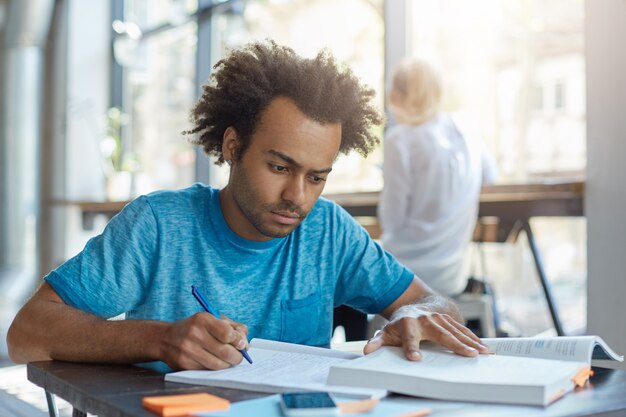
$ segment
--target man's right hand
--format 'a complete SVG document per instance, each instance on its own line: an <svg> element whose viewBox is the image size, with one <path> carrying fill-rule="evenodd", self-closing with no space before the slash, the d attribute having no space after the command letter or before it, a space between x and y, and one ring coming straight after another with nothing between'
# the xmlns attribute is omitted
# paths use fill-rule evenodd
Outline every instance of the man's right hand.
<svg viewBox="0 0 626 417"><path fill-rule="evenodd" d="M208 369L215 370L228 368L241 362L243 357L239 350L248 348L247 337L248 331L247 326L233 321L223 316L221 320L206 312L201 312L185 319L169 324L163 335L161 347L161 360L168 364L172 369Z"/></svg>

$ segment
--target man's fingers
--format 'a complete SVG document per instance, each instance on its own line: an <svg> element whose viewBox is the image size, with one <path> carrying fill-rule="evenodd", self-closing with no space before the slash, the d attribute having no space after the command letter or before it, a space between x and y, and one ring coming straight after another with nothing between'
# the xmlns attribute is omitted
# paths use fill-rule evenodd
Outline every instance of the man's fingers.
<svg viewBox="0 0 626 417"><path fill-rule="evenodd" d="M433 315L433 319L436 320L439 325L444 328L454 337L464 345L481 353L489 353L489 349L481 343L480 339L467 328L450 317L446 315ZM475 354L470 350L466 350L472 357Z"/></svg>
<svg viewBox="0 0 626 417"><path fill-rule="evenodd" d="M479 354L478 350L463 343L447 330L442 328L442 331L437 342L438 343L456 353L463 356L473 357Z"/></svg>
<svg viewBox="0 0 626 417"><path fill-rule="evenodd" d="M248 327L245 325L240 323L234 322L231 323L231 324L234 329L245 337L247 337L248 333Z"/></svg>
<svg viewBox="0 0 626 417"><path fill-rule="evenodd" d="M475 335L472 331L462 324L451 318L447 318L448 322L452 324L460 331L469 338L475 342L479 344L483 344L482 343L479 337Z"/></svg>
<svg viewBox="0 0 626 417"><path fill-rule="evenodd" d="M233 352L227 352L219 348L212 348L210 351L198 346L198 349L192 353L191 358L199 364L205 369L217 370L222 369L226 369L237 364L242 360L238 357L242 356L237 352L238 356Z"/></svg>
<svg viewBox="0 0 626 417"><path fill-rule="evenodd" d="M402 346L407 359L416 361L421 359L422 357L419 351L419 344L421 340L421 333L418 326L412 318L406 318L398 321L387 324L376 336L369 341L364 348L364 354L368 354L376 350L385 345Z"/></svg>
<svg viewBox="0 0 626 417"><path fill-rule="evenodd" d="M418 361L422 359L422 356L419 350L419 346L421 341L421 332L415 320L411 319L403 319L397 324L402 327L401 335L402 345L406 358L413 361Z"/></svg>
<svg viewBox="0 0 626 417"><path fill-rule="evenodd" d="M457 332L461 333L456 337L463 341L468 345L474 348L483 354L489 354L491 351L487 346L483 344L481 340L472 332L468 328L457 322L451 319L451 324Z"/></svg>
<svg viewBox="0 0 626 417"><path fill-rule="evenodd" d="M222 369L240 363L242 359L242 355L238 350L247 347L247 340L244 335L234 329L232 325L233 321L226 318L222 319L218 319L207 313L199 313L192 317L197 320L192 324L196 329L196 336L192 336L191 342L203 350L195 350L191 356L203 366L218 366L207 369ZM218 359L217 363L211 357Z"/></svg>
<svg viewBox="0 0 626 417"><path fill-rule="evenodd" d="M478 355L478 350L465 344L456 337L456 328L452 325L444 318L433 315L434 316L420 318L420 321L425 333L425 339L433 341L443 346L460 355L472 357Z"/></svg>
<svg viewBox="0 0 626 417"><path fill-rule="evenodd" d="M240 361L236 354L241 358L241 354L228 345L224 345L217 341L208 334L208 337L198 338L188 338L181 341L173 358L175 364L173 368L190 369L226 369ZM223 349L224 346L234 351L231 353Z"/></svg>
<svg viewBox="0 0 626 417"><path fill-rule="evenodd" d="M463 332L456 326L455 326L454 322L447 322L443 327L447 329L453 337L454 337L460 342L466 346L475 350L480 353L487 353L487 348L478 342L475 341Z"/></svg>
<svg viewBox="0 0 626 417"><path fill-rule="evenodd" d="M223 341L232 345L238 349L247 349L248 345L247 337L248 333L248 327L244 324L236 322L225 316L222 316L222 322L228 324L233 331L228 332Z"/></svg>
<svg viewBox="0 0 626 417"><path fill-rule="evenodd" d="M231 345L237 349L245 349L248 347L247 334L248 331L245 325L234 321L223 315L222 319L213 321L211 325L212 327L209 333L222 343Z"/></svg>
<svg viewBox="0 0 626 417"><path fill-rule="evenodd" d="M229 366L238 364L242 361L243 357L239 351L240 349L232 344L223 342L214 338L213 336L209 334L209 340L201 346L206 352L222 361L226 362ZM240 344L245 346L245 342ZM201 363L206 363L202 359ZM205 355L202 355L203 359Z"/></svg>
<svg viewBox="0 0 626 417"><path fill-rule="evenodd" d="M377 350L384 345L383 334L382 332L376 336L368 341L364 348L364 354L366 355L373 352Z"/></svg>

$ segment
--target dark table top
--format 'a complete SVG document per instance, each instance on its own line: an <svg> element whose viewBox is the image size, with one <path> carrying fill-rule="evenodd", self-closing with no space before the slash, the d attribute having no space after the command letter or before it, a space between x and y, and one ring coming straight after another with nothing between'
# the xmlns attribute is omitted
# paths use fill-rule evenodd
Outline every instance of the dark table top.
<svg viewBox="0 0 626 417"><path fill-rule="evenodd" d="M142 408L141 401L143 397L148 396L202 392L209 392L233 401L257 398L268 394L254 392L176 383L164 381L163 374L134 366L85 364L56 361L32 362L27 367L28 379L35 384L64 399L80 411L105 417L154 417L154 415ZM446 401L419 400L423 405L432 408L432 417L479 417L501 416L512 417L567 417L596 416L609 417L626 416L626 371L594 367L595 374L587 386L567 395L562 399L545 408L541 407L452 402Z"/></svg>

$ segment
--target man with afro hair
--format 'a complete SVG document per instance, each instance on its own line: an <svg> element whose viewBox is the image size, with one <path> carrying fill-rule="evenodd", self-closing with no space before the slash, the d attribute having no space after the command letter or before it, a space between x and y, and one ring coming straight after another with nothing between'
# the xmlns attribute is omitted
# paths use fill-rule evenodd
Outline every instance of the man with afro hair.
<svg viewBox="0 0 626 417"><path fill-rule="evenodd" d="M384 345L402 345L408 360L420 360L419 342L431 339L466 357L488 352L477 337L459 323L461 316L452 302L434 292L384 250L342 208L320 196L337 155L354 150L366 156L379 141L370 130L383 119L370 102L374 91L361 85L348 68L340 67L326 51L311 59L301 58L290 49L268 41L244 46L217 63L211 82L203 87L203 93L192 113L193 127L187 131L207 153L230 165L229 182L221 191L198 183L184 190L155 192L135 199L111 220L102 234L90 240L81 253L48 274L38 291L16 316L7 337L11 359L17 362L54 359L87 362L126 363L161 361L175 369L223 369L240 363L249 338L256 337L317 346L329 346L333 307L346 304L366 313L380 313L391 320L365 347L366 354ZM195 284L222 315L221 320L203 311L189 291ZM106 320L125 313L125 320Z"/></svg>

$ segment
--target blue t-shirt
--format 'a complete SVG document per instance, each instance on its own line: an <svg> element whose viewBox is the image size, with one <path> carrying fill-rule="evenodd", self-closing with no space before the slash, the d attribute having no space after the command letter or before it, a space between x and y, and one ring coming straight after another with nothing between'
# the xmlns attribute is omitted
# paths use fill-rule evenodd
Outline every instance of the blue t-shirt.
<svg viewBox="0 0 626 417"><path fill-rule="evenodd" d="M318 346L329 346L331 333L333 307L344 303L369 314L379 312L396 300L409 286L414 273L400 264L371 239L365 230L341 207L323 198L318 200L307 218L288 236L262 242L246 240L233 232L225 222L219 199L219 190L196 184L183 190L157 192L137 198L110 221L102 234L91 239L82 252L47 275L45 279L67 304L105 318L125 313L127 319L174 321L188 317L203 310L191 293L191 284L198 286L219 313L248 326L250 339L255 337Z"/></svg>

